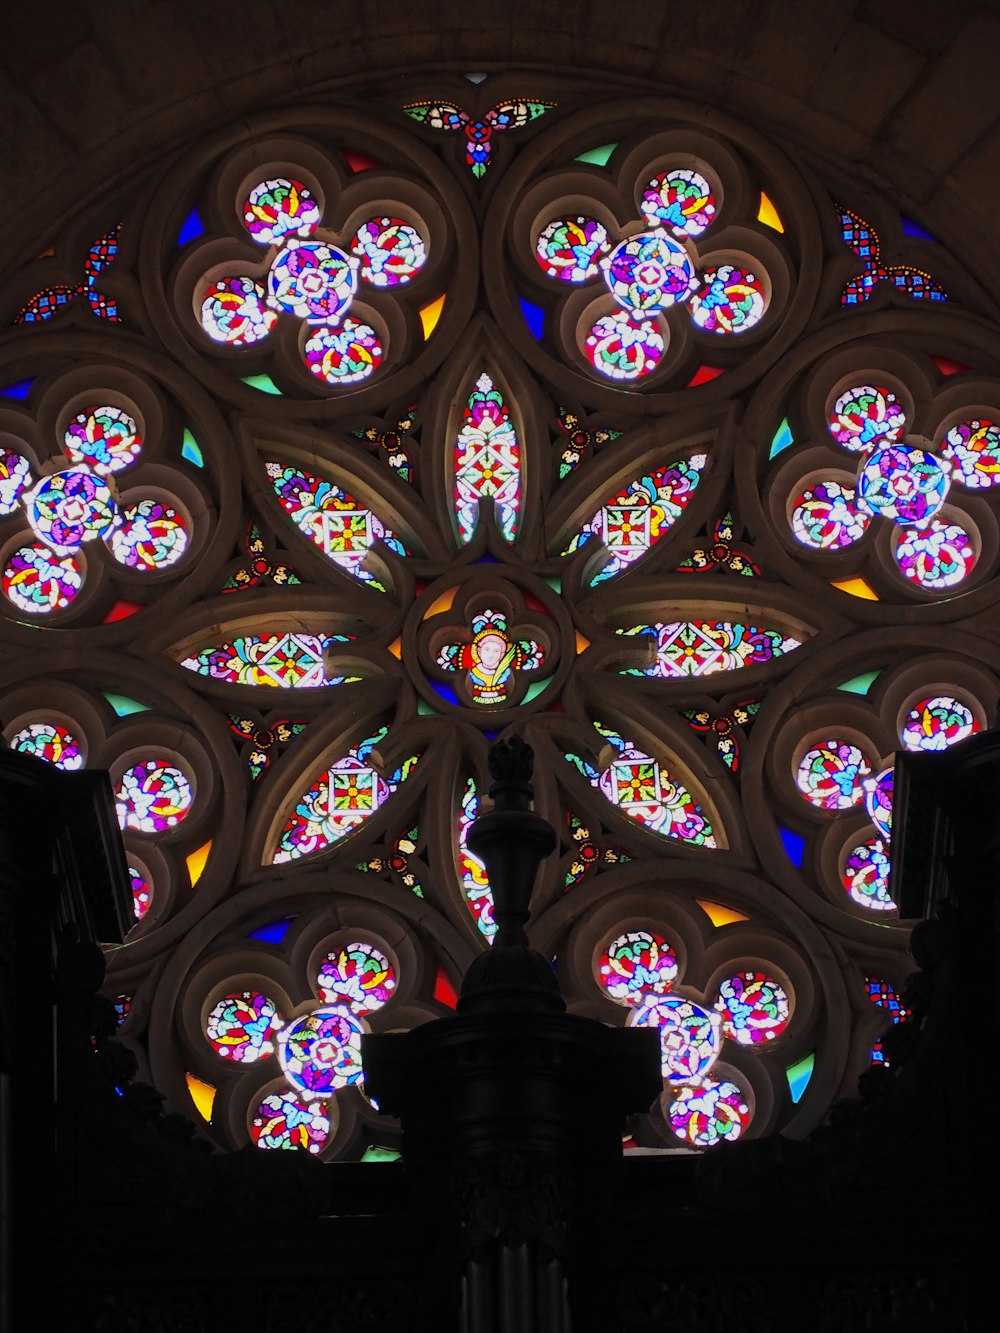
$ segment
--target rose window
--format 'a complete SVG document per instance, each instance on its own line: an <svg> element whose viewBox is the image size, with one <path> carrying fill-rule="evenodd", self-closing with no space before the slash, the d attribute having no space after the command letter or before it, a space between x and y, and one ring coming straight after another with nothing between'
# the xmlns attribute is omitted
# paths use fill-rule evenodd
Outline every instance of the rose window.
<svg viewBox="0 0 1000 1333"><path fill-rule="evenodd" d="M126 1041L147 1077L220 1148L305 1151L329 1160L372 1160L399 1152L399 1130L364 1094L360 1035L412 1027L452 1010L463 973L496 932L489 882L467 839L488 790L486 755L495 738L517 731L536 751L536 807L557 829L559 849L540 869L529 927L532 945L553 960L571 1012L658 1031L664 1083L657 1106L629 1124L626 1147L670 1153L778 1131L801 1138L853 1089L872 1056L868 979L898 999L912 965L891 881L894 756L899 749L941 752L986 727L1000 695L1000 638L993 627L1000 542L1000 354L972 279L950 254L871 254L894 229L886 200L846 209L846 185L718 116L687 121L673 102L508 98L487 79L476 101L427 96L404 107L283 109L186 157L147 166L142 195L105 193L117 216L73 219L73 236L115 233L113 319L38 300L0 352L0 607L4 645L0 724L6 746L58 767L109 771L132 881L136 924L108 974ZM30 264L17 283L39 291Z"/></svg>

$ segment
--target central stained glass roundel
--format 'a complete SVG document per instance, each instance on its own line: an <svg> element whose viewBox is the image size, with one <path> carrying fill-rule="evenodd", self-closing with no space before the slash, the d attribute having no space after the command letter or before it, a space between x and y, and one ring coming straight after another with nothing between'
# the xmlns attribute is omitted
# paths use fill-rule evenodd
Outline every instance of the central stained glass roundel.
<svg viewBox="0 0 1000 1333"><path fill-rule="evenodd" d="M937 514L945 503L949 488L949 466L918 448L894 443L872 453L860 471L857 497L860 507L901 524L926 522Z"/></svg>
<svg viewBox="0 0 1000 1333"><path fill-rule="evenodd" d="M116 502L106 482L86 468L67 470L42 479L26 499L29 523L37 536L55 551L65 553L78 550L84 543L102 537L114 524L118 515Z"/></svg>
<svg viewBox="0 0 1000 1333"><path fill-rule="evenodd" d="M697 284L691 259L682 246L660 231L638 234L620 243L602 263L606 284L617 302L628 310L641 313L655 313L689 299Z"/></svg>
<svg viewBox="0 0 1000 1333"><path fill-rule="evenodd" d="M346 254L335 245L294 239L289 240L273 261L268 276L268 290L272 306L311 321L336 321L349 307L357 290L359 259Z"/></svg>

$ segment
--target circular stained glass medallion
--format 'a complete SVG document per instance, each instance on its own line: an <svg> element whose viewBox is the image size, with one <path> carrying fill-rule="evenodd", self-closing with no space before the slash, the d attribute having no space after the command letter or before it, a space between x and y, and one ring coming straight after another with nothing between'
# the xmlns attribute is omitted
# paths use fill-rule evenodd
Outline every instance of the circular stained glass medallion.
<svg viewBox="0 0 1000 1333"><path fill-rule="evenodd" d="M360 277L377 287L390 287L408 283L425 265L427 254L423 240L414 227L398 217L385 216L370 219L359 228L352 241L351 248L353 254L361 260Z"/></svg>
<svg viewBox="0 0 1000 1333"><path fill-rule="evenodd" d="M65 450L73 463L87 465L98 474L116 472L128 467L138 459L143 444L136 421L124 410L112 405L101 405L88 408L74 417L70 422L64 434Z"/></svg>
<svg viewBox="0 0 1000 1333"><path fill-rule="evenodd" d="M906 750L939 752L981 730L980 724L969 707L952 696L936 695L924 698L913 704L907 713L900 730L900 738Z"/></svg>
<svg viewBox="0 0 1000 1333"><path fill-rule="evenodd" d="M152 572L174 565L184 554L188 545L188 535L183 521L175 509L159 500L148 498L122 509L121 524L111 533L110 544L112 553L116 562L139 572Z"/></svg>
<svg viewBox="0 0 1000 1333"><path fill-rule="evenodd" d="M203 329L212 340L235 347L254 345L267 337L277 320L277 314L266 306L265 290L262 284L247 276L220 277L209 284L202 299L200 321Z"/></svg>
<svg viewBox="0 0 1000 1333"><path fill-rule="evenodd" d="M84 543L104 536L117 523L118 513L116 501L107 483L88 468L81 467L56 473L44 478L25 497L28 520L36 536L59 554L67 554L78 550Z"/></svg>
<svg viewBox="0 0 1000 1333"><path fill-rule="evenodd" d="M823 551L839 550L858 542L866 531L870 518L868 514L859 512L855 503L855 493L853 489L833 480L818 482L798 495L790 515L790 524L795 538L804 545Z"/></svg>
<svg viewBox="0 0 1000 1333"><path fill-rule="evenodd" d="M558 217L550 221L538 235L535 246L535 256L538 263L547 275L566 283L579 284L596 277L600 271L598 261L607 252L609 240L606 228L594 218L579 215Z"/></svg>
<svg viewBox="0 0 1000 1333"><path fill-rule="evenodd" d="M368 942L352 942L336 952L330 952L320 965L317 976L317 993L319 998L329 1004L347 1004L354 1013L363 1014L380 1009L391 999L396 985L395 969L385 954Z"/></svg>
<svg viewBox="0 0 1000 1333"><path fill-rule="evenodd" d="M927 591L938 591L955 586L970 575L976 563L977 556L971 535L960 524L934 519L925 527L903 527L898 530L893 549L893 556L903 576Z"/></svg>
<svg viewBox="0 0 1000 1333"><path fill-rule="evenodd" d="M72 733L58 724L35 722L27 725L9 739L10 749L31 755L66 771L80 770L84 765L84 755L80 743Z"/></svg>
<svg viewBox="0 0 1000 1333"><path fill-rule="evenodd" d="M694 238L700 236L713 222L717 213L717 202L708 181L699 173L693 170L675 169L652 177L645 189L639 207L650 227L667 227L674 235Z"/></svg>
<svg viewBox="0 0 1000 1333"><path fill-rule="evenodd" d="M585 346L586 355L595 370L613 380L635 380L656 371L665 351L664 332L650 320L634 320L627 312L619 311L604 316L597 320L587 336Z"/></svg>
<svg viewBox="0 0 1000 1333"><path fill-rule="evenodd" d="M34 615L51 613L66 608L78 594L83 584L83 565L72 554L57 558L47 546L37 543L20 547L10 555L4 568L2 578L3 592L10 602L20 610Z"/></svg>
<svg viewBox="0 0 1000 1333"><path fill-rule="evenodd" d="M779 983L762 971L744 971L725 979L720 985L715 1008L722 1018L724 1035L742 1045L756 1045L775 1040L786 1029L790 1018L790 1006L787 994Z"/></svg>
<svg viewBox="0 0 1000 1333"><path fill-rule="evenodd" d="M598 980L610 998L621 1004L630 1005L640 1004L645 994L663 994L671 988L678 974L678 962L675 952L663 937L646 930L632 930L619 935L607 944L599 956L598 965Z"/></svg>
<svg viewBox="0 0 1000 1333"><path fill-rule="evenodd" d="M873 448L901 439L906 423L905 412L896 395L888 388L871 385L857 385L849 388L838 396L829 414L829 430L835 441L853 453L869 453Z"/></svg>
<svg viewBox="0 0 1000 1333"><path fill-rule="evenodd" d="M30 482L31 468L28 459L18 453L5 449L0 449L0 516L12 514L17 510L19 498Z"/></svg>
<svg viewBox="0 0 1000 1333"><path fill-rule="evenodd" d="M154 834L163 832L181 822L189 813L194 799L191 781L177 765L156 756L132 765L123 773L116 788L116 810L120 828Z"/></svg>
<svg viewBox="0 0 1000 1333"><path fill-rule="evenodd" d="M686 302L698 285L691 260L684 247L661 232L654 231L633 236L619 243L600 264L608 287L615 300L627 311L635 316L658 313L677 303Z"/></svg>
<svg viewBox="0 0 1000 1333"><path fill-rule="evenodd" d="M382 362L384 350L378 335L370 325L346 317L341 325L335 327L324 325L312 329L304 345L303 352L305 362L311 372L333 386L343 386L359 382L372 374Z"/></svg>
<svg viewBox="0 0 1000 1333"><path fill-rule="evenodd" d="M696 289L692 298L692 318L697 328L720 336L738 335L749 331L758 325L766 312L767 300L763 281L751 272L730 264L722 264L705 270L696 284Z"/></svg>
<svg viewBox="0 0 1000 1333"><path fill-rule="evenodd" d="M320 222L320 210L308 187L298 180L279 177L259 182L253 187L244 202L243 211L244 222L253 239L260 245L271 245L279 242L287 235L308 235Z"/></svg>
<svg viewBox="0 0 1000 1333"><path fill-rule="evenodd" d="M704 1079L698 1082L679 1087L674 1091L669 1103L668 1117L673 1133L679 1138L697 1147L712 1147L721 1141L736 1141L750 1123L750 1110L748 1100L736 1084L728 1080Z"/></svg>
<svg viewBox="0 0 1000 1333"><path fill-rule="evenodd" d="M633 1009L628 1018L629 1026L658 1028L660 1036L662 1073L670 1080L685 1080L701 1077L715 1063L721 1048L721 1021L718 1015L683 997L670 995L665 996L645 994L639 1007Z"/></svg>
<svg viewBox="0 0 1000 1333"><path fill-rule="evenodd" d="M279 1034L279 1061L289 1083L308 1099L329 1097L334 1091L359 1081L362 1073L360 1038L364 1029L359 1019L345 1007L322 1007L291 1021Z"/></svg>
<svg viewBox="0 0 1000 1333"><path fill-rule="evenodd" d="M895 910L896 906L889 894L888 887L890 863L887 846L880 838L874 837L853 847L847 855L842 873L842 882L853 901L860 906L873 911L886 911Z"/></svg>
<svg viewBox="0 0 1000 1333"><path fill-rule="evenodd" d="M265 1097L256 1107L250 1127L251 1140L257 1148L264 1150L300 1150L315 1154L320 1152L330 1137L332 1125L328 1105L320 1101L310 1101L290 1091L277 1091Z"/></svg>
<svg viewBox="0 0 1000 1333"><path fill-rule="evenodd" d="M336 321L349 307L357 290L360 261L332 245L320 242L304 241L292 238L273 260L268 276L268 295L273 307L313 322Z"/></svg>
<svg viewBox="0 0 1000 1333"><path fill-rule="evenodd" d="M858 474L857 506L900 524L924 524L938 513L945 502L950 485L949 476L950 466L922 450L907 444L892 444L881 447L871 454Z"/></svg>
<svg viewBox="0 0 1000 1333"><path fill-rule="evenodd" d="M857 745L834 739L809 747L798 764L795 776L796 785L805 799L819 809L831 812L851 809L861 801L864 793L863 782L871 775L871 765Z"/></svg>
<svg viewBox="0 0 1000 1333"><path fill-rule="evenodd" d="M283 1024L275 1002L263 993L251 989L231 993L219 999L208 1014L205 1031L208 1039L216 1053L222 1057L243 1064L253 1063L271 1054L274 1049L273 1036Z"/></svg>
<svg viewBox="0 0 1000 1333"><path fill-rule="evenodd" d="M952 481L972 489L986 489L1000 484L1000 425L988 419L974 418L960 423L948 431L940 455L953 465Z"/></svg>

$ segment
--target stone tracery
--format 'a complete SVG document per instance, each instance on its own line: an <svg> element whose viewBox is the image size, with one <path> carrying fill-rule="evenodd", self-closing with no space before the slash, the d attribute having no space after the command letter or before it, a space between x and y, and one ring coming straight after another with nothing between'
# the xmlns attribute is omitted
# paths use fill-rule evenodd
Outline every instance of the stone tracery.
<svg viewBox="0 0 1000 1333"><path fill-rule="evenodd" d="M483 225L439 160L390 115L363 132L348 112L261 144L220 146L214 161L171 166L145 224L142 264L171 276L132 334L109 327L79 368L80 333L53 325L19 356L38 378L25 406L3 410L7 491L29 475L60 477L58 421L98 402L110 425L139 416L143 446L126 499L147 528L120 558L121 509L109 543L66 546L5 490L5 585L15 658L3 721L10 744L45 710L31 658L43 623L61 636L44 669L86 758L138 789L151 762L192 786L191 818L161 811L162 829L128 825L128 845L153 894L113 983L133 994L125 1027L161 1085L180 1103L185 1071L217 1089L211 1127L223 1143L254 1141L350 1156L392 1134L365 1103L347 1034L325 1066L311 1059L323 1024L352 1024L315 1001L313 957L336 954L339 929L388 960L400 980L386 1007L362 1021L399 1027L431 1016L491 925L487 891L459 837L459 813L483 788L485 735L507 725L537 732L540 803L564 832L562 857L542 874L536 926L579 1009L624 1022L600 987L596 961L624 931L667 938L679 964L669 1004L719 1029L709 1065L681 1041L686 1076L639 1134L660 1147L812 1125L851 1077L845 976L866 966L905 972L900 942L873 933L871 912L893 917L884 882L889 833L863 805L862 786L915 731L908 718L921 699L947 695L958 718L992 711L1000 649L976 650L964 625L942 646L930 629L988 609L998 543L991 483L1000 403L993 346L975 372L942 371L934 359L958 355L961 318L883 304L883 332L859 337L838 310L815 304L830 207L777 152L721 124L693 149L683 117L654 101L603 115L623 136L606 168L573 159L592 114L548 115L530 130L546 168L515 157ZM643 634L698 622L709 644L741 627L782 638L741 665L747 694L729 699L729 672L651 671ZM221 984L281 1015L282 1085L265 1053L238 1077L213 1054L204 1023ZM715 996L759 972L792 1004L787 1025L759 1044L713 1025ZM854 487L894 406L931 444L893 463L891 514L878 481ZM468 608L473 641L502 615L510 675L452 653L456 613ZM265 678L279 705L253 732L253 781L230 740L231 719ZM739 719L743 764L703 745L690 715ZM902 510L915 461L938 484L934 512ZM690 550L716 550L720 515L749 568L721 556L684 568ZM171 195L199 213L204 232L178 248ZM380 870L408 834L407 867L421 893ZM579 849L573 818L600 853L566 889ZM251 523L268 571L252 572L238 542ZM805 1095L786 1073L822 1049ZM355 342L309 350L320 329L352 333ZM750 571L760 619L738 619ZM966 726L927 722L928 749ZM472 321L480 242L486 302ZM212 950L180 943L196 920ZM347 324L360 310L379 353ZM844 971L817 963L832 938ZM904 636L878 638L874 608ZM168 539L172 521L191 536L187 549ZM578 453L566 461L566 420Z"/></svg>

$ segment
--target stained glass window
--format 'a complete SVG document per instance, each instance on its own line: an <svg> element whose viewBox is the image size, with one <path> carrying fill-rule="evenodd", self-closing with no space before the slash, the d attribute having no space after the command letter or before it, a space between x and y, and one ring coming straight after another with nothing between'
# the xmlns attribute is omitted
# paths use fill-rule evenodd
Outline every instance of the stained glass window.
<svg viewBox="0 0 1000 1333"><path fill-rule="evenodd" d="M361 1159L400 1145L360 1087L359 1035L433 1019L453 1008L463 972L495 935L491 888L467 834L488 799L487 747L499 734L522 734L536 750L536 804L557 829L559 848L540 870L528 933L550 952L572 1009L658 1030L665 1087L639 1134L644 1146L701 1151L742 1135L815 1127L874 1029L843 996L876 957L903 977L908 929L890 895L893 749L941 752L985 726L1000 695L1000 659L982 616L995 600L1000 517L1000 368L990 341L962 327L964 309L983 310L982 277L896 219L890 200L824 197L823 173L717 117L693 130L669 100L623 101L615 90L500 86L488 75L451 101L432 86L365 109L330 99L322 118L272 107L266 141L233 123L193 154L145 164L141 198L95 187L49 227L56 253L15 271L0 438L0 726L5 744L57 765L110 770L142 947L109 955L108 996L129 997L128 1038L143 1046L149 1015L170 1003L185 1060L148 1046L149 1077L177 1107L203 1086L213 1143Z"/></svg>

